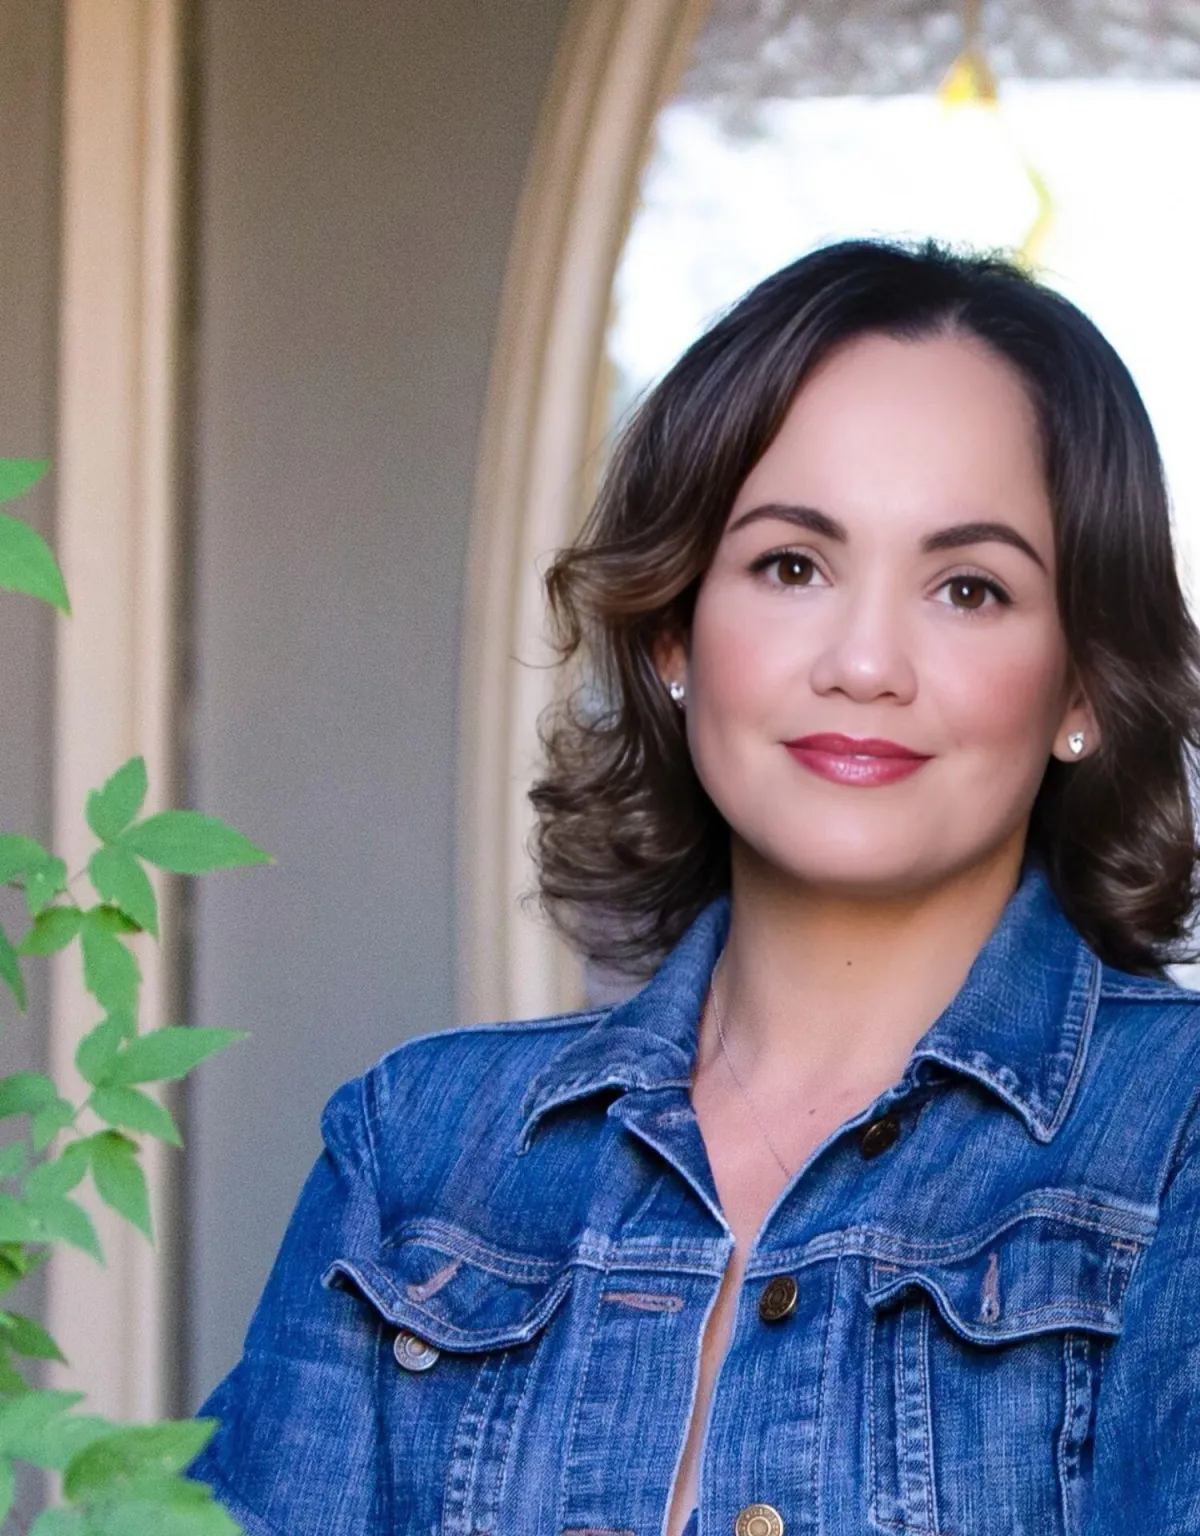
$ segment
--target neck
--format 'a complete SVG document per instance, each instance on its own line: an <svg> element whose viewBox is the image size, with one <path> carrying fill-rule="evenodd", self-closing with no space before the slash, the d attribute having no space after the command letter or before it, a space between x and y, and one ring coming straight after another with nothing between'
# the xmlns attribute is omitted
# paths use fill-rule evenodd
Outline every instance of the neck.
<svg viewBox="0 0 1200 1536"><path fill-rule="evenodd" d="M834 1084L866 1078L880 1090L898 1079L916 1043L958 992L974 959L994 927L1018 880L1023 841L1006 846L993 858L934 886L900 893L853 893L804 885L782 875L735 839L732 851L731 925L715 979L727 1038L751 1077ZM718 1048L708 1018L700 1040L702 1059Z"/></svg>

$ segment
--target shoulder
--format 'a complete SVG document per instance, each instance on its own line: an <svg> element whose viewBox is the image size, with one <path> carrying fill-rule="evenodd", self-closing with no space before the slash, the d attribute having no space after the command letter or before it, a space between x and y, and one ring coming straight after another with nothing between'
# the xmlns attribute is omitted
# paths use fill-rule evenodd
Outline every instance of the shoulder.
<svg viewBox="0 0 1200 1536"><path fill-rule="evenodd" d="M360 1159L369 1159L381 1188L391 1187L419 1150L421 1165L436 1182L440 1169L470 1157L494 1162L513 1150L523 1122L523 1105L534 1078L571 1042L602 1023L612 1011L612 1005L536 1018L459 1026L414 1036L389 1051L363 1075L343 1085L327 1103L322 1122L327 1147L357 1151Z"/></svg>
<svg viewBox="0 0 1200 1536"><path fill-rule="evenodd" d="M1140 976L1100 964L1096 1026L1101 1033L1115 1032L1130 1051L1142 1052L1151 1041L1167 1050L1169 1055L1200 1050L1200 993L1174 979Z"/></svg>
<svg viewBox="0 0 1200 1536"><path fill-rule="evenodd" d="M484 1091L507 1098L514 1091L521 1095L533 1077L572 1039L600 1024L613 1009L609 1006L525 1019L464 1025L413 1036L385 1054L365 1076L368 1091L380 1113L385 1114L431 1092L441 1097L450 1092L463 1096Z"/></svg>
<svg viewBox="0 0 1200 1536"><path fill-rule="evenodd" d="M1102 965L1084 1079L1084 1096L1088 1112L1102 1118L1110 1136L1152 1147L1160 1181L1166 1178L1200 1106L1200 993L1171 980L1138 976Z"/></svg>

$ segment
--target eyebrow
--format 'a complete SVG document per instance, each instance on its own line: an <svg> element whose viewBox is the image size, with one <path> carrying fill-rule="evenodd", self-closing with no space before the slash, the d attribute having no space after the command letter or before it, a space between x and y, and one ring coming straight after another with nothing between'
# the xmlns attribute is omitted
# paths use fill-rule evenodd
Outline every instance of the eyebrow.
<svg viewBox="0 0 1200 1536"><path fill-rule="evenodd" d="M951 525L926 536L921 542L921 552L945 551L988 542L1003 543L1022 552L1043 570L1047 569L1044 561L1030 543L1014 528L1001 521L975 520ZM756 521L767 520L784 521L839 543L849 543L849 535L845 525L828 514L809 506L784 503L767 503L744 512L731 524L729 532L735 532Z"/></svg>

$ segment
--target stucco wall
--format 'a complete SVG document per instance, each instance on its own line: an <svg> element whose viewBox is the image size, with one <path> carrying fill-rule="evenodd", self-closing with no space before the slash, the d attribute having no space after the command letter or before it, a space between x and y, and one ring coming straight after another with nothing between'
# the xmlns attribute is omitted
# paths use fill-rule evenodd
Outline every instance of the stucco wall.
<svg viewBox="0 0 1200 1536"><path fill-rule="evenodd" d="M566 0L481 5L478 0L289 0L288 6L200 0L197 300L191 793L202 808L228 817L276 854L278 867L202 882L194 912L193 1022L251 1029L254 1038L203 1071L191 1097L191 1397L196 1401L232 1362L292 1204L319 1145L318 1114L327 1094L401 1038L453 1022L455 729L459 626L476 444L513 216Z"/></svg>

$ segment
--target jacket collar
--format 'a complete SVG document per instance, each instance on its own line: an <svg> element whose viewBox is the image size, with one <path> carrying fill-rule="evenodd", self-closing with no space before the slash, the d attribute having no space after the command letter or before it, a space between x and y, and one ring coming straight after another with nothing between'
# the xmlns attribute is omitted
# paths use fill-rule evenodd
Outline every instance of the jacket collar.
<svg viewBox="0 0 1200 1536"><path fill-rule="evenodd" d="M905 1079L914 1082L923 1062L933 1062L976 1080L1017 1113L1036 1140L1049 1142L1063 1123L1082 1072L1099 993L1101 965L1063 913L1040 866L1029 861L994 930L978 954L958 995L915 1046ZM646 985L564 1046L531 1081L523 1106L518 1150L526 1151L541 1118L550 1111L604 1090L650 1090L689 1085L695 1052L697 1026L710 978L729 930L730 898L722 894L701 911Z"/></svg>

